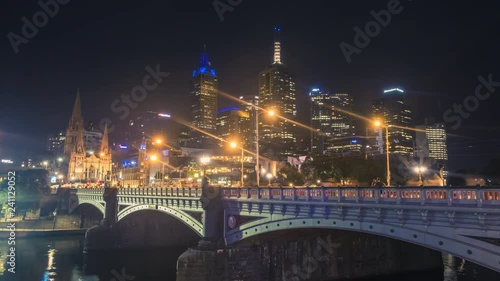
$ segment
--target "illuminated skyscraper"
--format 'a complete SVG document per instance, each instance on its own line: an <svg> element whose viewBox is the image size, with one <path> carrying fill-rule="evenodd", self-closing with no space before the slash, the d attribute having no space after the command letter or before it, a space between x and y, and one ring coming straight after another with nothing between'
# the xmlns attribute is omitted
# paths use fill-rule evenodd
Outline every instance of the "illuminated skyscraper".
<svg viewBox="0 0 500 281"><path fill-rule="evenodd" d="M350 152L354 149L359 150L359 145L356 139L353 144L348 137L355 135L352 117L345 113L348 111L352 111L353 99L351 95L346 93L341 93L331 94L327 92L322 92L320 89L316 88L309 93L311 104L311 127L317 131L311 134L311 150L315 153L326 154Z"/></svg>
<svg viewBox="0 0 500 281"><path fill-rule="evenodd" d="M259 98L260 106L266 110L275 110L278 116L271 120L259 119L261 141L260 139L261 150L265 146L274 150L274 154L282 157L294 154L296 141L295 130L295 123L286 120L295 120L297 115L296 94L295 84L293 76L289 73L282 63L281 56L281 42L279 36L280 29L275 27L275 37L274 44L273 63L265 70L260 73L259 78ZM268 154L265 150L263 154Z"/></svg>
<svg viewBox="0 0 500 281"><path fill-rule="evenodd" d="M384 126L389 126L389 152L392 154L396 154L408 156L412 155L414 149L412 131L404 128L412 127L412 113L409 106L405 103L404 94L404 90L397 88L384 90L383 97L378 99L375 99L372 104L372 116L374 120L377 119L384 121ZM377 146L381 154L385 153L385 129L379 129L377 139Z"/></svg>
<svg viewBox="0 0 500 281"><path fill-rule="evenodd" d="M216 135L217 109L218 87L218 79L214 70L208 60L208 56L205 49L201 56L201 60L200 67L192 72L192 92L191 90L192 103L191 109L193 118L192 123L193 126L207 133ZM212 146L217 143L215 139L204 134L196 130L191 130L190 135L191 145L202 148Z"/></svg>
<svg viewBox="0 0 500 281"><path fill-rule="evenodd" d="M247 111L242 110L238 107L228 107L230 108L225 108L218 111L217 123L218 131L218 135L222 140L231 141L235 140L243 142L244 147L249 148L251 147L252 139L252 135L250 113ZM228 142L220 141L221 146L224 146Z"/></svg>
<svg viewBox="0 0 500 281"><path fill-rule="evenodd" d="M447 139L446 132L444 124L440 123L436 123L427 125L417 126L416 138L417 144L417 156L419 157L430 158L442 161L448 161L447 146Z"/></svg>

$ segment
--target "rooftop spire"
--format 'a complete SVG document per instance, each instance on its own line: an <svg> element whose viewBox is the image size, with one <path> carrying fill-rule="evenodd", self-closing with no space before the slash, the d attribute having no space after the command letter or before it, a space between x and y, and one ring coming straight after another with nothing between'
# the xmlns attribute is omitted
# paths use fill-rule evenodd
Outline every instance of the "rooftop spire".
<svg viewBox="0 0 500 281"><path fill-rule="evenodd" d="M274 47L273 64L282 64L281 59L281 51L280 32L280 28L278 27L274 27Z"/></svg>
<svg viewBox="0 0 500 281"><path fill-rule="evenodd" d="M203 67L208 67L210 66L210 62L208 60L208 55L206 51L206 45L204 45L203 50L203 52L201 56L201 61L200 66Z"/></svg>
<svg viewBox="0 0 500 281"><path fill-rule="evenodd" d="M77 94L71 118L70 122L73 121L79 121L83 119L82 116L81 109L80 94L80 90L78 87L77 92Z"/></svg>

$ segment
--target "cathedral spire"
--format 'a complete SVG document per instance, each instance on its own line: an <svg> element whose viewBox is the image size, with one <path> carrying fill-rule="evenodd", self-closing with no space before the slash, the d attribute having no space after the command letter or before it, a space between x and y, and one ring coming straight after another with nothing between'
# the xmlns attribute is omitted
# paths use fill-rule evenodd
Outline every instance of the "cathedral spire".
<svg viewBox="0 0 500 281"><path fill-rule="evenodd" d="M107 124L106 122L102 138L101 147L100 149L100 153L106 155L109 153L109 148L108 133L108 129Z"/></svg>
<svg viewBox="0 0 500 281"><path fill-rule="evenodd" d="M70 121L70 122L77 121L82 121L82 125L83 123L83 119L81 109L80 93L80 89L78 87L77 92L77 94L73 109L72 115Z"/></svg>
<svg viewBox="0 0 500 281"><path fill-rule="evenodd" d="M67 128L65 144L64 152L68 155L72 152L76 152L79 153L84 152L85 148L84 147L84 139L83 132L84 130L82 113L81 111L80 92L78 88L76 98L74 105L73 111Z"/></svg>
<svg viewBox="0 0 500 281"><path fill-rule="evenodd" d="M273 64L282 64L281 59L281 51L280 32L280 28L278 27L274 27L274 47Z"/></svg>

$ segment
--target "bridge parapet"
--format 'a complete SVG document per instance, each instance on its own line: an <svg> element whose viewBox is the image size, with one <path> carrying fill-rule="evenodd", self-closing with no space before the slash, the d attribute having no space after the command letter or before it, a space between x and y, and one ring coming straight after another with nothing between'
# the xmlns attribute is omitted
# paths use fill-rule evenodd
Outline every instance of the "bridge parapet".
<svg viewBox="0 0 500 281"><path fill-rule="evenodd" d="M200 198L202 193L202 188L123 188L118 190L118 196L143 196L166 197L176 197L178 198L183 197Z"/></svg>
<svg viewBox="0 0 500 281"><path fill-rule="evenodd" d="M432 187L406 188L384 188L358 187L356 188L225 188L222 193L223 199L271 200L290 201L308 201L358 203L378 203L383 204L387 203L406 204L429 205L484 207L500 207L500 188L454 188Z"/></svg>

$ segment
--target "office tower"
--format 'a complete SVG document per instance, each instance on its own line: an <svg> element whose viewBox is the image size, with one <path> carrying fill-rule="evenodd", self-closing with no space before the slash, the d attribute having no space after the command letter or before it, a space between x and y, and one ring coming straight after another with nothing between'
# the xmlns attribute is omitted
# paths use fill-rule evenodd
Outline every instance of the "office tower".
<svg viewBox="0 0 500 281"><path fill-rule="evenodd" d="M361 146L357 139L348 138L355 135L353 123L353 118L347 112L352 112L353 100L352 95L345 93L340 93L332 94L324 92L315 87L309 94L311 106L310 108L311 118L311 127L315 130L311 135L311 149L312 153L341 155L350 154L353 152L360 152Z"/></svg>
<svg viewBox="0 0 500 281"><path fill-rule="evenodd" d="M191 93L192 101L191 110L193 115L192 124L196 129L192 129L190 132L191 145L195 147L204 148L211 147L217 143L215 139L204 133L215 135L216 133L217 111L218 87L218 79L214 70L211 66L205 49L201 56L201 60L200 67L192 72L192 89ZM206 133L199 132L201 131Z"/></svg>
<svg viewBox="0 0 500 281"><path fill-rule="evenodd" d="M47 151L53 154L54 155L62 155L64 151L65 136L64 132L61 132L53 136L48 137L47 142Z"/></svg>
<svg viewBox="0 0 500 281"><path fill-rule="evenodd" d="M251 124L250 112L248 111L242 110L238 107L230 107L222 109L217 112L217 119L218 137L222 139L219 145L223 146L228 143L224 141L237 141L243 143L244 148L250 149L252 144L252 132L253 132Z"/></svg>
<svg viewBox="0 0 500 281"><path fill-rule="evenodd" d="M281 42L279 37L280 29L275 27L275 37L274 44L273 63L265 70L260 73L259 78L259 97L260 107L266 110L274 110L278 116L274 117L272 121L264 118L259 118L260 128L259 134L261 138L259 141L261 150L264 150L264 154L269 156L269 149L273 150L275 155L281 158L294 154L296 141L295 130L296 125L292 121L296 119L297 112L296 97L296 92L294 78L287 70L283 64L281 58Z"/></svg>
<svg viewBox="0 0 500 281"><path fill-rule="evenodd" d="M427 122L431 120L426 120L426 124L415 127L417 128L416 137L416 156L422 159L431 159L433 164L437 164L437 168L447 168L448 161L447 144L447 137L446 133L445 124L439 123Z"/></svg>
<svg viewBox="0 0 500 281"><path fill-rule="evenodd" d="M399 88L391 88L393 89L384 90L383 97L373 100L372 107L372 116L373 120L378 120L382 122L382 126L388 126L389 144L389 153L394 154L408 156L413 155L413 143L412 132L409 128L412 126L412 113L409 106L405 102L404 90ZM380 128L377 132L377 146L381 154L385 153L385 128Z"/></svg>
<svg viewBox="0 0 500 281"><path fill-rule="evenodd" d="M245 96L240 96L240 107L242 111L248 112L248 113L250 117L250 135L248 139L251 142L246 144L249 149L251 148L254 151L256 147L257 142L256 141L256 120L255 115L258 111L259 101L259 97L255 95L243 95Z"/></svg>

